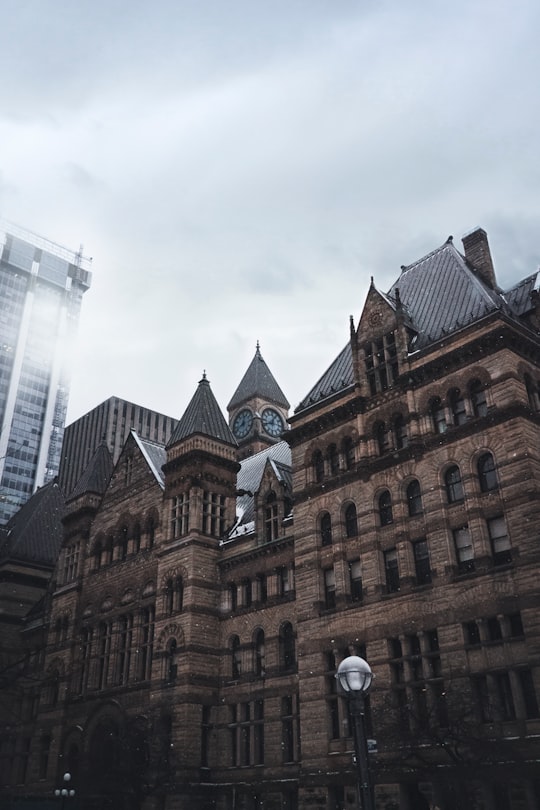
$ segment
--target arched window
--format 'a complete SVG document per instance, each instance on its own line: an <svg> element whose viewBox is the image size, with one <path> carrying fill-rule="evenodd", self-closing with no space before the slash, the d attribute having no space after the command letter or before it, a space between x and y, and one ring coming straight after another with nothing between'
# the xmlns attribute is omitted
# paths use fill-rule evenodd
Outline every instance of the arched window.
<svg viewBox="0 0 540 810"><path fill-rule="evenodd" d="M315 480L317 483L321 483L324 479L324 460L322 452L320 450L316 450L313 455L312 461L314 470Z"/></svg>
<svg viewBox="0 0 540 810"><path fill-rule="evenodd" d="M241 671L241 661L240 642L239 637L236 635L231 638L230 644L231 656L231 673L233 678L237 678L240 677Z"/></svg>
<svg viewBox="0 0 540 810"><path fill-rule="evenodd" d="M265 637L263 629L258 629L255 635L254 644L254 671L256 676L261 677L265 676Z"/></svg>
<svg viewBox="0 0 540 810"><path fill-rule="evenodd" d="M331 517L329 513L325 511L320 519L320 528L321 542L322 546L327 546L332 544L332 532Z"/></svg>
<svg viewBox="0 0 540 810"><path fill-rule="evenodd" d="M385 490L379 495L378 502L378 508L380 524L382 526L390 525L393 521L393 516L391 496L389 491Z"/></svg>
<svg viewBox="0 0 540 810"><path fill-rule="evenodd" d="M469 391L472 409L474 416L479 417L485 417L487 414L487 402L485 388L479 380L473 380L469 386Z"/></svg>
<svg viewBox="0 0 540 810"><path fill-rule="evenodd" d="M393 423L394 443L396 449L401 449L407 447L408 441L407 427L403 415L399 414L394 419Z"/></svg>
<svg viewBox="0 0 540 810"><path fill-rule="evenodd" d="M166 680L168 684L172 683L176 680L178 671L177 654L177 642L174 638L170 640L167 649L167 665Z"/></svg>
<svg viewBox="0 0 540 810"><path fill-rule="evenodd" d="M452 417L453 425L458 426L464 424L466 421L467 417L465 409L465 401L459 389L456 388L450 391L449 396L449 401Z"/></svg>
<svg viewBox="0 0 540 810"><path fill-rule="evenodd" d="M446 492L448 503L452 503L464 500L464 493L461 475L459 468L456 464L447 469L444 477Z"/></svg>
<svg viewBox="0 0 540 810"><path fill-rule="evenodd" d="M293 628L290 622L286 622L280 627L279 642L279 660L281 670L288 671L294 668L296 663L295 640Z"/></svg>
<svg viewBox="0 0 540 810"><path fill-rule="evenodd" d="M276 493L272 491L267 496L265 504L265 538L266 542L270 542L278 538L279 534L278 505Z"/></svg>
<svg viewBox="0 0 540 810"><path fill-rule="evenodd" d="M484 492L492 491L498 489L498 483L496 469L494 459L491 453L484 453L478 460L477 467L480 486L481 491Z"/></svg>
<svg viewBox="0 0 540 810"><path fill-rule="evenodd" d="M346 537L349 538L354 537L358 535L358 529L357 512L356 507L354 503L350 503L346 508L345 513L345 527Z"/></svg>
<svg viewBox="0 0 540 810"><path fill-rule="evenodd" d="M339 470L339 458L336 445L332 443L328 448L327 454L330 473L332 475L338 474Z"/></svg>
<svg viewBox="0 0 540 810"><path fill-rule="evenodd" d="M344 465L346 470L350 470L354 468L355 457L354 456L354 446L352 438L349 435L343 438L341 446L341 450L344 461Z"/></svg>
<svg viewBox="0 0 540 810"><path fill-rule="evenodd" d="M430 403L430 412L435 432L439 434L445 433L447 429L445 409L444 406L439 397L433 398Z"/></svg>
<svg viewBox="0 0 540 810"><path fill-rule="evenodd" d="M377 443L378 451L380 455L382 455L387 452L389 448L388 433L384 422L378 422L375 427L375 436Z"/></svg>
<svg viewBox="0 0 540 810"><path fill-rule="evenodd" d="M407 486L406 494L409 516L415 516L421 514L423 511L420 483L417 479L413 479Z"/></svg>

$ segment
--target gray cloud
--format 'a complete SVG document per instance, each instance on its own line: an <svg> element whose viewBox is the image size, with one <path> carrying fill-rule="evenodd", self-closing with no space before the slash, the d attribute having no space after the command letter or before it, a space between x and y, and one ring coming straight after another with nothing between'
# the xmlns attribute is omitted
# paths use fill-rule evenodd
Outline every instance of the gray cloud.
<svg viewBox="0 0 540 810"><path fill-rule="evenodd" d="M359 316L371 274L382 289L389 287L403 264L415 260L453 234L456 239L479 223L488 230L501 283L508 286L538 265L539 106L534 103L540 59L535 40L540 14L535 2L398 2L308 1L264 3L212 0L128 1L9 0L0 68L5 77L0 115L1 215L77 249L81 241L94 259L94 283L84 301L70 412L72 419L113 393L178 416L205 367L222 402L228 401L260 338L265 356L291 400L297 403L347 340L349 314Z"/></svg>

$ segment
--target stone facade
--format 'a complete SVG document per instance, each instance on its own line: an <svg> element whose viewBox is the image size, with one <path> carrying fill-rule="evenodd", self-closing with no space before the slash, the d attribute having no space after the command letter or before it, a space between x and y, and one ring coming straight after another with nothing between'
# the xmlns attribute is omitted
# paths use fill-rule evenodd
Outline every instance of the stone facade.
<svg viewBox="0 0 540 810"><path fill-rule="evenodd" d="M107 486L101 492L79 491L65 504L64 539L49 603L41 618L49 633L41 664L39 701L19 729L18 752L28 746L23 786L6 781L6 791L21 797L50 794L64 771L72 773L80 807L242 810L334 810L357 807L351 720L334 678L339 661L351 654L365 657L376 675L364 717L374 750L370 757L377 810L421 810L435 805L446 810L534 810L539 802L540 654L537 527L540 515L540 345L535 276L501 297L484 233L466 238L464 257L449 242L404 271L388 295L371 286L358 324L351 323L349 344L297 409L282 442L261 452L244 442L241 465L236 442L204 378L166 448L130 435ZM253 390L231 408L231 429L239 407L261 412L260 392ZM422 295L435 277L435 291L421 310Z"/></svg>

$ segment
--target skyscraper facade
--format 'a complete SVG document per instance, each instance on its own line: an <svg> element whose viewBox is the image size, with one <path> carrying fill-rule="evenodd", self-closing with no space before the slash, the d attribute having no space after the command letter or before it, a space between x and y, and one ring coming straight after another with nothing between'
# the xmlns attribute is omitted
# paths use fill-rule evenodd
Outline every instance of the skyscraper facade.
<svg viewBox="0 0 540 810"><path fill-rule="evenodd" d="M10 224L1 223L0 228L0 524L5 524L38 487L52 480L58 471L69 392L70 374L69 348L73 345L83 295L90 285L89 259Z"/></svg>

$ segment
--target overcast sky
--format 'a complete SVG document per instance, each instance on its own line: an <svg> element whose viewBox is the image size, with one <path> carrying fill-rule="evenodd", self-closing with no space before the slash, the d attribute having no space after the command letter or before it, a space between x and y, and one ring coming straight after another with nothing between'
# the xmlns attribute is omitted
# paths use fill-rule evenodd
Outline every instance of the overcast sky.
<svg viewBox="0 0 540 810"><path fill-rule="evenodd" d="M254 0L3 0L0 60L0 216L62 244L93 257L93 284L84 296L68 423L113 394L179 418L205 369L220 404L226 406L260 342L263 355L294 408L347 342L350 313L358 320L372 274L379 289L388 290L403 264L409 264L454 235L458 248L462 235L480 224L488 233L499 282L504 288L536 270L540 261L540 2L533 0Z"/></svg>

